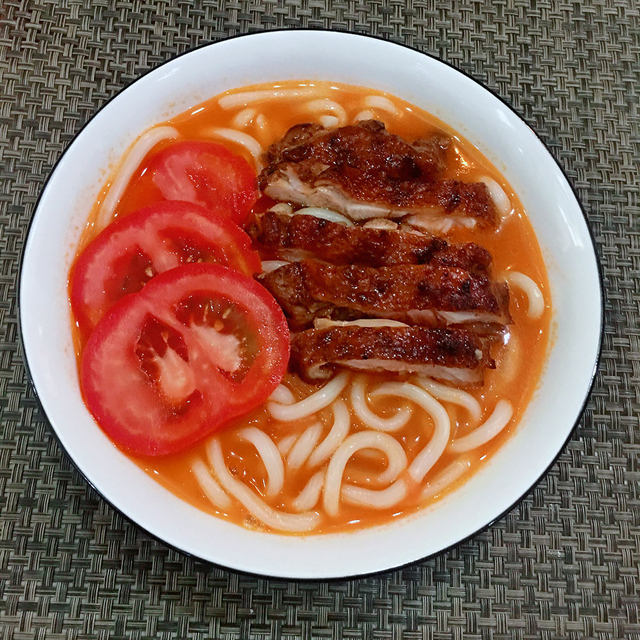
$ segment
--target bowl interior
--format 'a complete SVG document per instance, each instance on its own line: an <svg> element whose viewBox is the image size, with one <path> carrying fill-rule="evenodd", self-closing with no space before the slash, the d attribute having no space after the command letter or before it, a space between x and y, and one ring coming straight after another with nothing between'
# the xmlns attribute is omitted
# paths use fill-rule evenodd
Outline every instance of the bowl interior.
<svg viewBox="0 0 640 640"><path fill-rule="evenodd" d="M20 318L28 365L42 405L60 440L83 474L113 505L150 532L184 551L232 568L275 576L309 578L346 576L387 569L438 552L484 527L516 502L536 482L561 449L582 409L596 368L601 327L601 299L599 278L593 245L581 209L565 177L536 135L500 100L472 80L443 63L407 48L371 38L333 32L285 31L246 36L203 47L171 61L143 77L106 105L85 127L55 167L39 202L26 245L20 287ZM473 479L433 507L392 524L351 533L295 537L249 531L210 516L185 503L157 484L112 445L86 410L79 391L67 303L67 277L81 228L111 165L142 130L226 89L282 78L331 80L384 90L408 100L444 120L469 139L499 168L519 195L538 236L547 265L553 300L553 336L543 379L517 431Z"/></svg>

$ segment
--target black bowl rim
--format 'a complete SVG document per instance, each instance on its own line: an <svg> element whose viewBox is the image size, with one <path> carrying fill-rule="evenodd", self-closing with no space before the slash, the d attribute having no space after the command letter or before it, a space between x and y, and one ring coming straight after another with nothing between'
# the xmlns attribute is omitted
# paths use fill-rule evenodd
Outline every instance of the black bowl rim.
<svg viewBox="0 0 640 640"><path fill-rule="evenodd" d="M501 96L465 71L438 57L415 48L377 35L356 33L342 29L278 28L257 32L240 34L201 44L172 57L142 74L110 97L83 125L68 143L50 171L37 199L27 230L19 262L19 275L16 290L16 312L18 323L19 343L29 383L40 408L61 448L75 468L93 490L113 509L128 521L161 543L187 556L212 566L216 566L245 575L265 577L271 580L286 581L292 580L310 582L327 581L338 581L368 576L374 576L403 568L437 556L462 544L491 527L496 522L509 513L530 494L556 463L575 433L587 406L601 362L604 328L604 311L605 305L603 272L593 231L583 205L574 186L565 171L544 141L517 111ZM524 123L543 146L562 174L570 188L583 216L589 235L594 259L597 267L600 299L600 327L596 359L584 399L566 439L555 456L539 476L525 492L498 515L474 531L438 551L407 562L364 573L352 573L341 576L302 578L291 576L275 576L238 569L204 559L166 540L142 526L107 499L78 466L63 444L48 418L40 400L26 354L20 311L20 296L24 258L33 222L48 183L71 146L98 114L127 89L150 73L181 57L200 49L231 40L260 36L270 32L309 32L338 33L381 41L398 46L431 58L447 66L471 80L496 98Z"/></svg>

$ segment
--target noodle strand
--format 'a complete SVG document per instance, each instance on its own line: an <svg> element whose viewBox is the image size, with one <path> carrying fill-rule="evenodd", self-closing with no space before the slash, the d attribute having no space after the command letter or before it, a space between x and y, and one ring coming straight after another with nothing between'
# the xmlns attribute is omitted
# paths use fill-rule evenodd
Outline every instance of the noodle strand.
<svg viewBox="0 0 640 640"><path fill-rule="evenodd" d="M201 489L213 505L222 509L228 509L232 503L229 497L214 478L205 463L198 457L192 465L192 471Z"/></svg>
<svg viewBox="0 0 640 640"><path fill-rule="evenodd" d="M297 470L304 464L316 445L322 433L322 424L317 422L306 429L297 440L289 452L287 459L287 467L291 470Z"/></svg>
<svg viewBox="0 0 640 640"><path fill-rule="evenodd" d="M319 514L314 512L306 512L298 514L291 514L278 511L272 508L261 499L246 485L231 474L225 464L221 447L217 438L212 438L206 447L209 460L222 486L235 498L256 518L273 529L291 532L307 532L316 528L320 520Z"/></svg>
<svg viewBox="0 0 640 640"><path fill-rule="evenodd" d="M268 478L266 490L266 495L272 497L280 493L284 484L284 466L280 452L271 438L265 433L255 427L248 427L238 431L236 436L251 443L257 450L262 460L266 470Z"/></svg>
<svg viewBox="0 0 640 640"><path fill-rule="evenodd" d="M364 98L364 105L369 108L374 108L382 110L387 112L395 116L400 115L399 111L396 107L391 100L383 96L371 95Z"/></svg>
<svg viewBox="0 0 640 640"><path fill-rule="evenodd" d="M264 114L260 113L256 118L255 123L257 128L260 133L264 135L268 127L268 122Z"/></svg>
<svg viewBox="0 0 640 640"><path fill-rule="evenodd" d="M241 111L233 118L232 123L234 127L243 128L249 125L255 116L257 112L254 108L246 108Z"/></svg>
<svg viewBox="0 0 640 640"><path fill-rule="evenodd" d="M96 232L103 230L111 221L115 210L123 194L133 175L149 152L160 142L166 139L175 139L180 137L178 130L168 126L152 127L141 135L127 152L109 189L104 200L100 206L95 223Z"/></svg>
<svg viewBox="0 0 640 640"><path fill-rule="evenodd" d="M254 160L257 169L260 170L262 166L260 160L263 153L263 149L260 143L253 137L246 133L229 128L216 127L208 130L208 134L228 140L237 144L245 148L250 153Z"/></svg>
<svg viewBox="0 0 640 640"><path fill-rule="evenodd" d="M360 111L360 112L356 114L354 118L354 122L356 122L375 119L375 115L372 111L367 109L367 110Z"/></svg>
<svg viewBox="0 0 640 640"><path fill-rule="evenodd" d="M450 451L457 453L473 450L489 441L499 434L509 422L513 414L513 408L510 402L503 400L499 400L492 413L486 421L467 435L456 439L449 447Z"/></svg>
<svg viewBox="0 0 640 640"><path fill-rule="evenodd" d="M353 409L359 420L366 426L370 428L385 432L393 432L398 430L405 426L412 414L411 408L406 406L399 408L391 418L385 418L376 414L368 407L366 399L365 377L362 374L355 377L351 387L351 392L350 396Z"/></svg>
<svg viewBox="0 0 640 640"><path fill-rule="evenodd" d="M484 183L492 199L497 210L503 218L509 214L512 208L510 199L509 198L502 187L494 179L487 176L480 177L478 181Z"/></svg>
<svg viewBox="0 0 640 640"><path fill-rule="evenodd" d="M272 416L277 420L287 422L298 420L313 414L332 403L342 391L348 382L349 377L348 373L344 372L337 375L321 389L300 401L289 405L285 405L275 402L268 402L267 407Z"/></svg>
<svg viewBox="0 0 640 640"><path fill-rule="evenodd" d="M315 473L310 479L297 497L292 501L292 509L297 512L308 511L314 508L317 504L320 498L324 481L325 471L322 470Z"/></svg>
<svg viewBox="0 0 640 640"><path fill-rule="evenodd" d="M450 436L451 426L449 416L442 405L423 389L408 383L389 382L381 385L369 395L375 396L380 395L397 395L411 400L423 408L432 418L434 422L434 433L428 444L417 454L409 467L408 473L415 482L420 482L441 456L447 446Z"/></svg>
<svg viewBox="0 0 640 640"><path fill-rule="evenodd" d="M421 494L422 500L436 496L466 473L471 466L471 462L469 458L463 457L451 463L427 482Z"/></svg>
<svg viewBox="0 0 640 640"><path fill-rule="evenodd" d="M533 319L537 319L541 317L544 311L545 302L543 294L535 281L528 276L518 271L512 271L506 274L505 278L510 286L514 286L522 290L528 298L528 310L527 315Z"/></svg>
<svg viewBox="0 0 640 640"><path fill-rule="evenodd" d="M331 115L321 115L318 119L321 125L326 128L330 128L337 127L340 123L339 118L335 116Z"/></svg>
<svg viewBox="0 0 640 640"><path fill-rule="evenodd" d="M291 449L295 442L297 438L297 434L289 434L281 439L278 443L277 446L282 456L286 456Z"/></svg>
<svg viewBox="0 0 640 640"><path fill-rule="evenodd" d="M329 433L321 443L315 447L308 460L308 464L312 468L317 466L329 459L334 452L340 445L347 436L350 428L350 416L345 401L338 399L332 404L333 416L333 425Z"/></svg>
<svg viewBox="0 0 640 640"><path fill-rule="evenodd" d="M403 479L399 479L387 488L382 490L373 490L350 484L343 485L341 494L344 501L353 505L377 509L384 509L389 508L395 505L406 497L408 490L407 480Z"/></svg>
<svg viewBox="0 0 640 640"><path fill-rule="evenodd" d="M326 513L333 517L338 516L342 480L345 468L348 461L356 452L362 449L377 449L382 451L387 458L387 469L378 479L393 482L398 476L402 470L406 468L407 460L405 451L398 441L388 434L374 431L363 431L351 435L340 445L330 460L326 473L324 487L323 503Z"/></svg>
<svg viewBox="0 0 640 640"><path fill-rule="evenodd" d="M321 98L319 99L313 100L306 103L305 108L307 111L314 112L329 111L338 119L338 124L342 125L346 124L347 118L345 109L338 103L328 98Z"/></svg>
<svg viewBox="0 0 640 640"><path fill-rule="evenodd" d="M284 384L280 384L272 393L268 400L283 404L291 404L295 402L295 397L289 388Z"/></svg>
<svg viewBox="0 0 640 640"><path fill-rule="evenodd" d="M482 410L478 401L468 392L439 383L430 378L419 377L417 380L418 384L437 399L457 405L461 406L466 409L474 420L479 421L482 415Z"/></svg>
<svg viewBox="0 0 640 640"><path fill-rule="evenodd" d="M500 370L502 379L506 381L512 381L518 372L521 356L521 349L520 340L512 333L504 335L505 343L505 347L502 352L497 366Z"/></svg>
<svg viewBox="0 0 640 640"><path fill-rule="evenodd" d="M246 106L255 102L260 102L267 99L281 99L316 96L321 94L322 89L313 87L303 87L296 89L285 89L265 90L247 91L226 95L219 98L218 103L222 109L227 110L242 106Z"/></svg>

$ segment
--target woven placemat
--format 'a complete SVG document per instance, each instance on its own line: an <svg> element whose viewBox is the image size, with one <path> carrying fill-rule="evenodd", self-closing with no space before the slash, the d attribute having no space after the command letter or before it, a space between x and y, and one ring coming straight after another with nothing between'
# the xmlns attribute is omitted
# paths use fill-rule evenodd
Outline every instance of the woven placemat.
<svg viewBox="0 0 640 640"><path fill-rule="evenodd" d="M201 2L151 0L3 1L0 5L0 497L0 637L14 640L74 638L480 638L640 638L640 505L639 501L640 329L640 217L638 208L640 41L639 5L633 0L453 2L442 0L405 2L312 0ZM523 115L548 144L577 189L594 231L607 288L606 325L600 373L582 422L554 468L512 512L484 532L440 556L374 577L330 582L300 582L262 579L211 566L175 552L126 521L87 486L56 442L28 384L18 340L16 293L19 257L37 197L50 168L82 125L106 100L145 71L194 46L241 33L283 27L337 28L382 36L439 56L488 85Z"/></svg>

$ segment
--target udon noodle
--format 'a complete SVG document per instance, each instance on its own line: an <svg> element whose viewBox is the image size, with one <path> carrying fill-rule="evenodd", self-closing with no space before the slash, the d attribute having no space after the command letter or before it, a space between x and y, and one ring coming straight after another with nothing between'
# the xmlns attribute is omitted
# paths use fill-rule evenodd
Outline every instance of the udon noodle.
<svg viewBox="0 0 640 640"><path fill-rule="evenodd" d="M173 491L204 510L247 526L285 533L325 532L382 523L397 515L410 513L429 505L457 487L492 456L523 417L544 361L550 314L545 269L535 238L516 195L495 168L473 147L443 123L395 97L364 89L323 83L283 83L229 92L209 101L200 109L148 130L131 147L94 212L94 233L127 208L127 189L148 152L159 143L177 139L210 139L226 143L260 170L264 150L293 124L310 121L330 128L377 117L392 131L411 140L434 130L444 131L456 141L456 161L448 168L449 175L485 183L503 221L497 232L452 226L446 221L440 230L456 242L475 241L491 250L495 269L511 286L513 323L496 355L497 369L488 372L482 387L465 387L422 376L403 376L339 371L324 385L308 385L289 373L262 408L186 452L162 460L136 459L137 463ZM327 209L310 208L295 212L352 225L347 217ZM287 263L281 260L264 260L265 273ZM396 223L372 219L364 226L385 228ZM409 221L418 231L425 221L416 216ZM291 206L279 203L280 211L292 213Z"/></svg>

